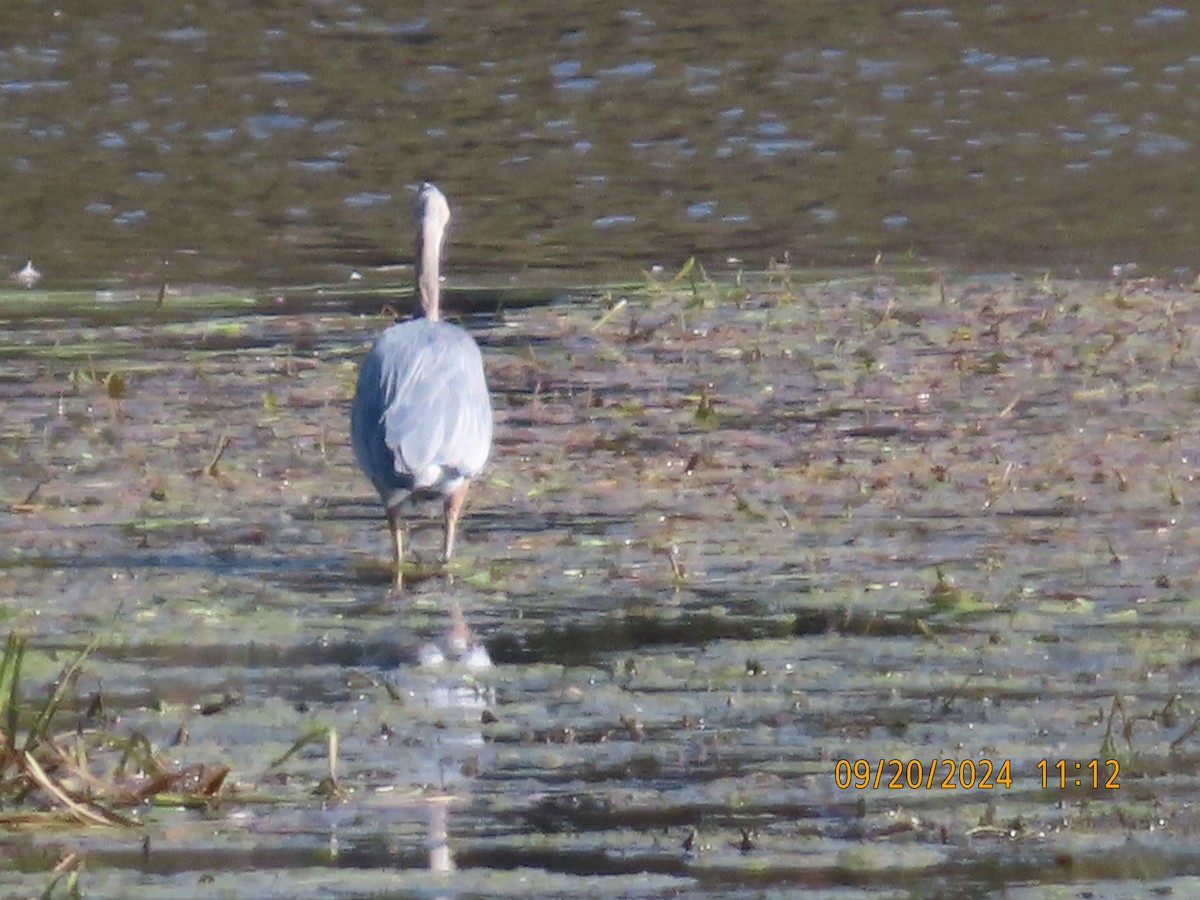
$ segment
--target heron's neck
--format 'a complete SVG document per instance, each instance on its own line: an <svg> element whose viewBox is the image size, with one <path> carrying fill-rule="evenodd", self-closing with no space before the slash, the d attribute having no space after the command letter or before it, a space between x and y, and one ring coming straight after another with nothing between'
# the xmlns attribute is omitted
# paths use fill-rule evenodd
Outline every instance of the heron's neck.
<svg viewBox="0 0 1200 900"><path fill-rule="evenodd" d="M417 277L419 297L425 317L431 321L438 321L440 317L440 286L439 271L442 234L427 221L420 230L418 242L417 267Z"/></svg>

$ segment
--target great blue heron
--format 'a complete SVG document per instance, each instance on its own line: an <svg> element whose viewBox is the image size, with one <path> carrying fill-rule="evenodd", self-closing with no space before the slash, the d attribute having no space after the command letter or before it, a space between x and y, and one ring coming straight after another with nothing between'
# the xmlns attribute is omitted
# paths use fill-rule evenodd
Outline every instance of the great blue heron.
<svg viewBox="0 0 1200 900"><path fill-rule="evenodd" d="M403 543L401 505L408 500L444 498L445 528L443 558L449 562L454 550L457 524L472 478L479 474L491 452L493 416L480 350L467 331L440 320L439 264L450 213L446 197L433 183L423 183L414 204L417 287L424 316L390 326L379 336L360 368L351 417L351 436L357 460L376 488L384 504L393 544L396 590L402 589Z"/></svg>

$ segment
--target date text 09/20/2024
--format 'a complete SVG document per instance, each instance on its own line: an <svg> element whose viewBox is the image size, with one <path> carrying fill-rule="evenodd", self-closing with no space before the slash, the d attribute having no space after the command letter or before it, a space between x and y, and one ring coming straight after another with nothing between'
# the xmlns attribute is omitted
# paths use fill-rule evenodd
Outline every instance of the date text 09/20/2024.
<svg viewBox="0 0 1200 900"><path fill-rule="evenodd" d="M838 759L834 766L835 785L839 788L929 790L980 789L1008 789L1027 786L1014 779L1012 760L934 759L930 760L912 759ZM1041 759L1028 772L1033 784L1045 789L1089 788L1095 790L1114 790L1119 788L1120 763L1115 759L1098 760Z"/></svg>

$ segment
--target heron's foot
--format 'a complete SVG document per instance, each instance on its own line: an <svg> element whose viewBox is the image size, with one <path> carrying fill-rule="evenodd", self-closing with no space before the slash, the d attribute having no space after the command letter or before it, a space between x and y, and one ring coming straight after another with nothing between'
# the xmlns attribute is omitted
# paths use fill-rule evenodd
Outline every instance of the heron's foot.
<svg viewBox="0 0 1200 900"><path fill-rule="evenodd" d="M396 573L388 593L397 597L410 596L425 582L441 578L445 572L444 565L437 559L423 559L410 557Z"/></svg>
<svg viewBox="0 0 1200 900"><path fill-rule="evenodd" d="M406 585L406 580L404 572L404 567L402 565L395 567L394 577L388 591L389 595L401 595L405 593Z"/></svg>

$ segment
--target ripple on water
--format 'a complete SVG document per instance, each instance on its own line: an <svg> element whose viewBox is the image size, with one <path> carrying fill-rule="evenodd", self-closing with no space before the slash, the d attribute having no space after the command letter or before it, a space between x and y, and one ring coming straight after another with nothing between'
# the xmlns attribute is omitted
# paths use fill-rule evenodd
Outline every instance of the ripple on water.
<svg viewBox="0 0 1200 900"><path fill-rule="evenodd" d="M280 85L303 85L313 80L312 75L307 72L296 70L289 71L271 71L259 73L259 78L268 83Z"/></svg>
<svg viewBox="0 0 1200 900"><path fill-rule="evenodd" d="M277 134L298 131L304 128L308 120L301 116L293 114L280 112L273 112L249 116L243 120L244 127L249 135L257 140L266 140Z"/></svg>
<svg viewBox="0 0 1200 900"><path fill-rule="evenodd" d="M1188 18L1188 10L1177 7L1159 7L1150 11L1147 15L1136 18L1133 23L1139 27L1150 27L1162 25L1179 24Z"/></svg>
<svg viewBox="0 0 1200 900"><path fill-rule="evenodd" d="M337 171L343 168L345 164L343 159L322 158L320 159L304 159L295 161L295 165L307 171L324 174ZM348 198L346 203L353 205Z"/></svg>
<svg viewBox="0 0 1200 900"><path fill-rule="evenodd" d="M197 43L205 41L207 37L207 30L200 27L182 27L159 32L158 37L163 40L175 43Z"/></svg>
<svg viewBox="0 0 1200 900"><path fill-rule="evenodd" d="M634 224L637 220L636 216L627 214L614 214L597 217L593 222L594 227L605 230Z"/></svg>
<svg viewBox="0 0 1200 900"><path fill-rule="evenodd" d="M1193 147L1192 142L1175 135L1147 132L1142 132L1136 144L1136 151L1140 156L1155 157L1170 154L1185 153Z"/></svg>
<svg viewBox="0 0 1200 900"><path fill-rule="evenodd" d="M603 78L644 79L652 77L656 70L655 62L648 60L637 60L628 62L615 66L599 70L598 75Z"/></svg>
<svg viewBox="0 0 1200 900"><path fill-rule="evenodd" d="M814 147L816 143L808 139L796 138L788 138L784 139L762 140L752 142L756 157L767 159L787 155L796 155L810 152Z"/></svg>
<svg viewBox="0 0 1200 900"><path fill-rule="evenodd" d="M364 209L373 207L388 203L392 200L392 194L385 192L362 191L346 196L343 201L347 207L358 209Z"/></svg>
<svg viewBox="0 0 1200 900"><path fill-rule="evenodd" d="M49 79L26 81L18 80L0 81L0 92L11 94L31 94L41 92L50 92L66 90L71 86L71 82L65 80Z"/></svg>

